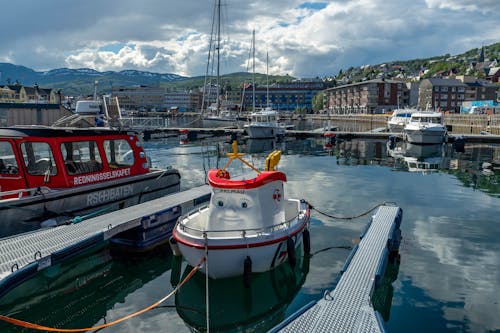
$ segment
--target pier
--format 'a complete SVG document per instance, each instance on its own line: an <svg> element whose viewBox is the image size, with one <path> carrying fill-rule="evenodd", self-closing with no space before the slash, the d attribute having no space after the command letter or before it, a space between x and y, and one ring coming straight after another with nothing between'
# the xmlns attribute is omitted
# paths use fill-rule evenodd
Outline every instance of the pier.
<svg viewBox="0 0 500 333"><path fill-rule="evenodd" d="M392 137L395 137L399 140L403 140L403 133L393 133L385 131L370 131L366 132L360 131L329 131L307 130L285 130L285 137L300 138L323 138L327 132L332 135L337 139L347 140L354 139L367 139L388 140ZM211 128L158 128L145 132L144 138L147 140L154 138L179 136L182 133L190 133L195 140L199 135L210 136L232 136L244 139L246 137L243 129L231 127ZM454 142L456 138L460 137L464 139L466 143L500 143L500 135L488 134L448 134L448 142Z"/></svg>
<svg viewBox="0 0 500 333"><path fill-rule="evenodd" d="M167 228L171 231L178 217L197 206L205 203L209 200L211 193L208 185L203 185L189 190L176 193L103 215L98 216L78 223L43 229L3 239L0 243L0 297L16 286L34 276L36 272L50 266L55 265L71 258L93 247L101 245L108 240L115 241L120 245L127 245L129 239L120 237L125 232L134 228L139 228L139 238L147 236L148 231L157 228ZM168 230L162 230L163 238L167 238Z"/></svg>
<svg viewBox="0 0 500 333"><path fill-rule="evenodd" d="M401 238L400 226L402 218L402 211L399 207L391 206L381 206L373 217L365 232L360 237L362 241L353 249L341 271L341 277L335 289L325 293L323 298L316 302L311 302L270 331L274 333L281 332L341 332L345 333L354 332L385 332L384 322L380 314L374 310L371 300L374 292L379 285L386 269L389 257L397 252Z"/></svg>

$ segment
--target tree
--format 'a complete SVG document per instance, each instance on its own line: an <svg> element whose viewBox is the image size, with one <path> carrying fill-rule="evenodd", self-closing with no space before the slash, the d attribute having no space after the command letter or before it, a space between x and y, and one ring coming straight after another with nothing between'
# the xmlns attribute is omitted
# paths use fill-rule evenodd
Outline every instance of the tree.
<svg viewBox="0 0 500 333"><path fill-rule="evenodd" d="M313 111L316 113L324 108L324 93L321 91L314 96L312 101Z"/></svg>

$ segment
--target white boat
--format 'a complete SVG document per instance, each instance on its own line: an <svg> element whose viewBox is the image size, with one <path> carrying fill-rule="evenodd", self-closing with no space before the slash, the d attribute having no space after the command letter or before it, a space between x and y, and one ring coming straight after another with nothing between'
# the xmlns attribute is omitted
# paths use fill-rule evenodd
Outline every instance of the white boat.
<svg viewBox="0 0 500 333"><path fill-rule="evenodd" d="M251 119L249 124L245 124L244 128L249 138L256 139L271 138L275 138L284 136L287 126L283 123L279 121L279 116L278 112L270 108L266 108L256 112L251 113L250 118Z"/></svg>
<svg viewBox="0 0 500 333"><path fill-rule="evenodd" d="M416 144L430 144L443 143L447 134L446 128L442 123L442 114L438 112L418 112L412 113L409 123L404 128L404 134L407 141Z"/></svg>
<svg viewBox="0 0 500 333"><path fill-rule="evenodd" d="M411 116L414 112L418 112L417 111L416 109L398 109L394 110L390 118L388 119L387 126L390 132L396 133L400 133L403 132L404 128L410 121Z"/></svg>
<svg viewBox="0 0 500 333"><path fill-rule="evenodd" d="M286 125L279 121L279 113L271 108L269 104L269 82L267 85L267 107L266 107L259 111L255 111L255 89L253 89L253 111L250 115L250 123L243 126L249 138L254 139L277 138L285 136ZM255 73L255 31L253 31L252 47L253 51L253 61L254 75ZM255 87L255 82L253 82L253 87Z"/></svg>
<svg viewBox="0 0 500 333"><path fill-rule="evenodd" d="M179 250L190 265L197 266L206 256L206 262L200 269L211 278L224 278L243 275L252 272L266 272L284 263L288 259L293 266L295 258L295 250L304 242L304 252L308 252L309 238L308 226L310 213L308 204L302 200L285 198L284 187L286 176L283 172L274 170L281 155L280 151L273 151L266 160L267 170L261 172L240 157L244 155L238 153L236 140L233 144L233 153L227 153L230 158L224 169L213 169L208 172L208 181L213 190L209 205L180 218L173 231L173 238L179 246ZM226 169L234 159L237 159L257 172L257 177L249 179L232 179Z"/></svg>
<svg viewBox="0 0 500 333"><path fill-rule="evenodd" d="M203 87L202 114L203 125L207 127L216 126L214 127L238 125L237 121L246 121L246 117L242 117L238 109L241 111L241 107L235 103L233 103L226 98L222 98L223 93L221 85L220 64L221 36L221 1L219 0L214 3L215 7L214 10L212 34L211 39L205 76L205 82ZM216 65L216 82L214 86L210 81L212 77L208 71L214 67L214 62ZM214 91L211 87L215 87ZM208 100L210 99L212 103Z"/></svg>

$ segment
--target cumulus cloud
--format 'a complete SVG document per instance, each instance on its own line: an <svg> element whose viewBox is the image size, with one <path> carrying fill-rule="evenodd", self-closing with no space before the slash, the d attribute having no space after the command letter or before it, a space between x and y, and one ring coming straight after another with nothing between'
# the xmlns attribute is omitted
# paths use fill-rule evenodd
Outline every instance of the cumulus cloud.
<svg viewBox="0 0 500 333"><path fill-rule="evenodd" d="M266 72L266 54L269 54L269 70L271 74L288 74L300 77L310 77L336 74L339 69L366 64L375 64L393 60L425 57L448 53L455 54L483 45L496 42L500 39L500 31L495 29L500 2L493 0L428 0L422 1L380 0L349 0L310 1L288 0L264 1L224 0L222 5L223 31L223 71L227 73L246 70L252 29L256 31L257 72ZM67 67L74 68L87 67L103 70L134 69L191 76L204 75L205 71L213 11L212 1L203 2L192 0L180 2L153 0L136 1L132 0L91 0L83 2L21 0L4 4L2 11L12 13L0 21L0 29L9 33L0 35L0 61L24 65L39 70Z"/></svg>

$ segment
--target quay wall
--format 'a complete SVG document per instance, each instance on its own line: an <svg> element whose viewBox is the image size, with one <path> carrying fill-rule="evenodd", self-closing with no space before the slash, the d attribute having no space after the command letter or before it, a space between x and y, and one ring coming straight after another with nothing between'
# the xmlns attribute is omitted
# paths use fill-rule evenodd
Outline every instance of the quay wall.
<svg viewBox="0 0 500 333"><path fill-rule="evenodd" d="M488 132L495 135L500 135L500 114L483 115L444 114L443 121L448 130L451 134L481 134L481 132ZM354 115L340 115L313 114L304 116L309 120L318 120L331 121L335 124L339 123L362 124L365 130L370 130L381 127L386 127L389 115L368 115L364 114Z"/></svg>

